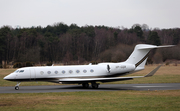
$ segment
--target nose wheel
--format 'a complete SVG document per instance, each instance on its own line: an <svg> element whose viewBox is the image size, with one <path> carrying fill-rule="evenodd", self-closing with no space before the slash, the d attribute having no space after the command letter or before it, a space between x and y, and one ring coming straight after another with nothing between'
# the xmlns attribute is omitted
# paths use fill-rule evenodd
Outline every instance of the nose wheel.
<svg viewBox="0 0 180 111"><path fill-rule="evenodd" d="M19 90L19 86L15 86L15 90Z"/></svg>
<svg viewBox="0 0 180 111"><path fill-rule="evenodd" d="M16 87L15 85L15 90L19 90L20 81L19 83L17 83Z"/></svg>

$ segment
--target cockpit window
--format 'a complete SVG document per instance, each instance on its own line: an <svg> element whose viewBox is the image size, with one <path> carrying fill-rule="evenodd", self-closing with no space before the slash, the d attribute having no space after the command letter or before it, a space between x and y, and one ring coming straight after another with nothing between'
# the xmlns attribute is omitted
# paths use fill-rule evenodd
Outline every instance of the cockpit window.
<svg viewBox="0 0 180 111"><path fill-rule="evenodd" d="M18 71L21 73L25 71L23 70Z"/></svg>
<svg viewBox="0 0 180 111"><path fill-rule="evenodd" d="M18 70L17 70L13 73L18 73L20 71Z"/></svg>

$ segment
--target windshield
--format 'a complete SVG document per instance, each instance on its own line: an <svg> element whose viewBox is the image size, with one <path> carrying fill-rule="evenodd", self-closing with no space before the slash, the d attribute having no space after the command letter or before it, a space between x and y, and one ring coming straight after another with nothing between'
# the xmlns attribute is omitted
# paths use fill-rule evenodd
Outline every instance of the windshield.
<svg viewBox="0 0 180 111"><path fill-rule="evenodd" d="M18 70L17 70L13 73L18 73L20 71Z"/></svg>
<svg viewBox="0 0 180 111"><path fill-rule="evenodd" d="M24 70L17 70L13 73L20 73L24 72Z"/></svg>

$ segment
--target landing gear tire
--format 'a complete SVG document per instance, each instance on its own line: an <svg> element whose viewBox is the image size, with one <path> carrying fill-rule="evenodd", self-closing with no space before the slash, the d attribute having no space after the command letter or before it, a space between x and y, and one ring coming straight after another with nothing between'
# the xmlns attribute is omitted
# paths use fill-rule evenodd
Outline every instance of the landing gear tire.
<svg viewBox="0 0 180 111"><path fill-rule="evenodd" d="M19 86L15 86L15 90L19 90Z"/></svg>
<svg viewBox="0 0 180 111"><path fill-rule="evenodd" d="M19 90L19 87L20 83L19 81L15 87L15 90Z"/></svg>
<svg viewBox="0 0 180 111"><path fill-rule="evenodd" d="M92 87L93 89L97 89L99 86L100 85L96 83L92 83Z"/></svg>
<svg viewBox="0 0 180 111"><path fill-rule="evenodd" d="M89 88L89 84L88 83L84 83L82 84L83 88Z"/></svg>

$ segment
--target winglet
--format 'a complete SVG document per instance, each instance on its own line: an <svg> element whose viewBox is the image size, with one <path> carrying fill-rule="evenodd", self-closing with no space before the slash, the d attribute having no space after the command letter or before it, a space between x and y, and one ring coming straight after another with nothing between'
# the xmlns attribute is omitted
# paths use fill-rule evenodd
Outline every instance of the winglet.
<svg viewBox="0 0 180 111"><path fill-rule="evenodd" d="M157 67L148 74L143 77L148 77L153 76L156 72L162 65L160 65Z"/></svg>

